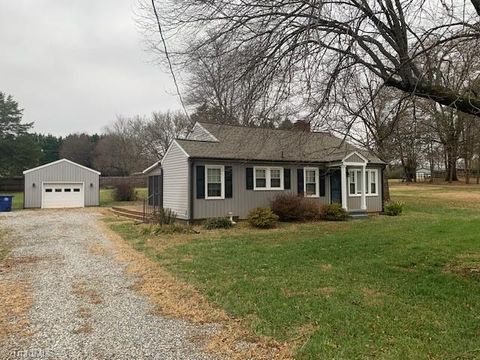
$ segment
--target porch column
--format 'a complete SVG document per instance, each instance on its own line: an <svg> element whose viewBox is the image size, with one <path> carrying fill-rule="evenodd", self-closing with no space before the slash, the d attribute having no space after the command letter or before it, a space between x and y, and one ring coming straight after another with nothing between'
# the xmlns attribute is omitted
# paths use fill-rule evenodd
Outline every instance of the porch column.
<svg viewBox="0 0 480 360"><path fill-rule="evenodd" d="M342 202L342 208L346 210L347 210L347 176L346 165L342 164L340 165L341 173L341 182Z"/></svg>
<svg viewBox="0 0 480 360"><path fill-rule="evenodd" d="M362 167L361 178L362 189L361 190L361 209L363 210L367 210L366 201L366 191L367 187L366 180L366 165L363 165Z"/></svg>

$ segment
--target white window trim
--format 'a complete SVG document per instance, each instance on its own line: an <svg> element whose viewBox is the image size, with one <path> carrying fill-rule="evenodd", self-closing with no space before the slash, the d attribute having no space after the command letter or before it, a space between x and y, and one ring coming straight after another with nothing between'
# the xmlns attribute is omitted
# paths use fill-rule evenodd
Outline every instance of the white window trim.
<svg viewBox="0 0 480 360"><path fill-rule="evenodd" d="M256 166L258 167L254 167L254 191L279 191L284 190L284 168L282 167L274 167ZM265 170L266 182L266 187L257 187L256 182L257 178L256 177L256 171L259 170ZM271 170L280 170L280 187L271 187Z"/></svg>
<svg viewBox="0 0 480 360"><path fill-rule="evenodd" d="M320 193L319 188L319 170L318 168L310 167L305 167L304 170L304 195L305 197L314 198L319 198ZM306 187L307 185L306 176L306 172L308 171L315 171L316 187L316 193L313 195L307 195Z"/></svg>
<svg viewBox="0 0 480 360"><path fill-rule="evenodd" d="M366 187L367 191L366 196L378 196L379 194L379 182L378 169L366 169L366 173L370 173L368 177L369 181L366 185L368 186ZM375 177L376 191L375 193L370 193L371 185L371 180L372 179L371 175L373 173Z"/></svg>
<svg viewBox="0 0 480 360"><path fill-rule="evenodd" d="M348 193L349 197L361 197L361 188L359 188L359 184L357 179L362 177L362 170L360 169L349 169L348 172L348 185L347 183L348 189ZM351 189L350 185L352 184L350 174L351 172L355 172L355 183L354 181L355 187L355 193L353 194L351 193ZM362 180L365 181L365 179Z"/></svg>
<svg viewBox="0 0 480 360"><path fill-rule="evenodd" d="M218 200L225 199L225 170L223 165L205 165L205 199L208 200ZM211 169L220 169L221 175L221 196L209 196L208 193L208 170Z"/></svg>
<svg viewBox="0 0 480 360"><path fill-rule="evenodd" d="M379 184L378 169L366 169L364 173L370 173L368 176L369 180L366 186L366 197L379 196ZM348 189L348 193L350 197L361 197L361 187L359 190L359 185L357 179L362 177L362 169L348 169L348 173L352 172L356 172L355 191L357 192L353 195L350 191L350 185L351 183L350 176L348 176L348 183L347 185ZM375 177L376 191L375 193L370 193L371 185L371 174L373 173ZM367 180L362 178L363 181Z"/></svg>

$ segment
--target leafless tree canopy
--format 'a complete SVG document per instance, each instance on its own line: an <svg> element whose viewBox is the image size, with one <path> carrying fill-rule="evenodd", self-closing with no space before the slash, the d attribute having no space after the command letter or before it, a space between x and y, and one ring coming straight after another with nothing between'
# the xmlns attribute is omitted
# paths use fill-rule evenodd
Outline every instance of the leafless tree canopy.
<svg viewBox="0 0 480 360"><path fill-rule="evenodd" d="M476 93L464 89L468 87L466 83L461 89L448 87L429 75L430 68L424 61L430 54L453 42L467 44L478 39L479 0L334 0L330 1L312 0L274 0L266 2L259 0L234 1L224 0L194 1L172 1L166 7L163 1L157 5L162 11L161 17L175 54L187 54L201 51L220 39L229 43L228 51L243 53L242 61L247 71L260 71L265 81L285 79L276 83L282 94L301 94L304 100L316 99L318 110L333 102L337 90L349 86L352 74L365 68L388 86L476 115L480 112L480 99ZM469 74L469 81L476 81L479 72ZM142 19L148 29L148 11ZM148 10L149 3L145 3L144 10ZM256 51L244 52L248 48Z"/></svg>

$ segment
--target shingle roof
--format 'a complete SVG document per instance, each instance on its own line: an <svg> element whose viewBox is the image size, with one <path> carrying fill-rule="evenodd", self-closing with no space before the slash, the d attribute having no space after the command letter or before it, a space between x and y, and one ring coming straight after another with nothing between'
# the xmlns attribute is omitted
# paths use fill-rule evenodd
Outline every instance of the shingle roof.
<svg viewBox="0 0 480 360"><path fill-rule="evenodd" d="M217 138L219 142L178 139L177 143L193 158L205 158L251 160L306 162L331 162L341 160L351 153L356 151L364 156L372 163L384 164L379 158L344 141L332 135L318 132L306 132L290 130L284 130L250 127L201 123L202 126Z"/></svg>

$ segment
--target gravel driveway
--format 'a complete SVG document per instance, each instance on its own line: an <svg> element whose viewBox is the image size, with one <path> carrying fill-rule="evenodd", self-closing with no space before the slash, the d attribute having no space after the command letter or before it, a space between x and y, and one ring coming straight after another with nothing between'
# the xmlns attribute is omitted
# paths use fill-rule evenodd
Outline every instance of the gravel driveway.
<svg viewBox="0 0 480 360"><path fill-rule="evenodd" d="M152 307L144 297L132 290L135 279L125 273L125 265L119 262L112 256L116 249L97 223L100 215L89 209L73 210L23 211L0 215L0 228L9 230L8 237L13 238L16 244L12 253L12 259L22 264L6 272L0 272L0 280L26 281L31 284L32 306L27 315L31 335L12 338L6 343L0 345L0 358L19 359L209 359L213 357L201 351L201 346L195 343L193 338L202 338L212 329L207 326L203 327L179 320L154 315Z"/></svg>

